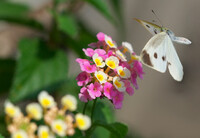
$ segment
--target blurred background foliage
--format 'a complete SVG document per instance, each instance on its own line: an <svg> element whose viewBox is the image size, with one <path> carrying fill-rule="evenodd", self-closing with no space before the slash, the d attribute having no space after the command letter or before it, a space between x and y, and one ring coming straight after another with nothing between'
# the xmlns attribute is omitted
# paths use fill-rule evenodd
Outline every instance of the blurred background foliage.
<svg viewBox="0 0 200 138"><path fill-rule="evenodd" d="M38 11L34 11L29 7L22 3L18 3L5 0L0 0L0 21L10 25L16 25L32 31L33 33L26 36L22 36L13 30L13 32L16 36L19 35L19 41L16 41L17 48L17 52L9 58L4 58L0 59L0 79L1 85L0 90L1 100L4 99L2 103L7 99L9 99L16 104L21 105L28 102L37 100L37 94L42 90L47 90L57 99L61 96L68 93L75 95L78 99L79 87L76 86L75 76L68 74L70 57L68 56L70 52L74 52L78 57L85 58L81 48L86 48L89 43L96 42L96 33L91 30L89 26L76 15L76 12L86 3L93 7L109 21L120 33L122 39L124 36L124 26L122 13L121 0L54 0ZM94 115L95 121L100 121L98 126L93 135L94 138L111 137L125 137L128 130L127 126L120 123L114 123L115 119L113 111L109 104L105 101L101 102L97 102L97 106ZM4 117L3 104L1 104L0 126L0 135L8 136L5 125ZM48 20L48 24L36 15L40 14L40 13L45 15ZM90 113L92 106L92 102L89 102L86 113ZM84 103L79 103L78 111L82 112ZM110 130L116 133L115 135L110 134L108 130Z"/></svg>

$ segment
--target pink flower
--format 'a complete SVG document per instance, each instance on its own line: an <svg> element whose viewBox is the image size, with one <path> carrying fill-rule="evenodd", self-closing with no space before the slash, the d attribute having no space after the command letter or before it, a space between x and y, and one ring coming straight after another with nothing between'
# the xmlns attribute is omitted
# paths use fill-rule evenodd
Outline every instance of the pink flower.
<svg viewBox="0 0 200 138"><path fill-rule="evenodd" d="M91 48L86 48L88 49L83 49L84 52L86 56L92 57L94 54L94 50Z"/></svg>
<svg viewBox="0 0 200 138"><path fill-rule="evenodd" d="M144 74L142 66L142 63L138 61L135 61L134 64L134 69L138 76L142 79L143 79L143 74Z"/></svg>
<svg viewBox="0 0 200 138"><path fill-rule="evenodd" d="M104 84L104 95L109 99L111 99L111 90L113 89L113 85L111 83L107 82Z"/></svg>
<svg viewBox="0 0 200 138"><path fill-rule="evenodd" d="M105 57L106 51L102 49L97 49L93 51L95 52L93 53L97 53L99 56L104 57Z"/></svg>
<svg viewBox="0 0 200 138"><path fill-rule="evenodd" d="M87 84L91 81L91 75L84 71L85 72L81 72L76 78L78 86L83 86Z"/></svg>
<svg viewBox="0 0 200 138"><path fill-rule="evenodd" d="M90 65L90 62L88 60L84 59L81 59L79 58L75 60L80 64L80 66L82 71L86 71L88 73L94 73L96 70L96 65Z"/></svg>
<svg viewBox="0 0 200 138"><path fill-rule="evenodd" d="M100 31L97 35L97 39L100 41L104 41L105 39L105 34L101 32Z"/></svg>
<svg viewBox="0 0 200 138"><path fill-rule="evenodd" d="M100 48L101 46L105 46L105 42L103 41L99 41L95 43L91 43L87 45L91 47L94 48Z"/></svg>
<svg viewBox="0 0 200 138"><path fill-rule="evenodd" d="M114 89L113 88L111 92L112 100L112 101L116 109L120 109L122 106L122 102L124 98L124 93L117 91L119 90Z"/></svg>
<svg viewBox="0 0 200 138"><path fill-rule="evenodd" d="M79 99L83 102L88 102L88 100L92 100L92 99L89 94L86 87L82 87L84 88L81 88L79 95Z"/></svg>
<svg viewBox="0 0 200 138"><path fill-rule="evenodd" d="M131 76L131 83L136 87L134 88L138 89L137 80L136 81L137 77L137 76L136 72L132 71Z"/></svg>
<svg viewBox="0 0 200 138"><path fill-rule="evenodd" d="M101 96L102 86L100 83L96 82L93 84L92 82L89 86L88 84L88 88L87 86L89 94L90 95L92 99L96 99L94 98L99 97Z"/></svg>
<svg viewBox="0 0 200 138"><path fill-rule="evenodd" d="M128 96L132 96L134 93L134 88L130 86L126 88L126 92L130 95Z"/></svg>

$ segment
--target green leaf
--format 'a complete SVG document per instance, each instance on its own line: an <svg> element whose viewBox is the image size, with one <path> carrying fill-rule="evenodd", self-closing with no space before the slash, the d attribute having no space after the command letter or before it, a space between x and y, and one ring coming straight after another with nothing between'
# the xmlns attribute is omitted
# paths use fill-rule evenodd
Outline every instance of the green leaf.
<svg viewBox="0 0 200 138"><path fill-rule="evenodd" d="M0 1L0 17L9 17L7 16L12 17L17 17L25 15L29 10L30 9L26 6L21 4L9 2L7 1Z"/></svg>
<svg viewBox="0 0 200 138"><path fill-rule="evenodd" d="M77 35L78 31L78 26L75 19L71 16L66 14L61 14L60 16L60 14L56 16L58 27L59 30L62 31L71 37L75 37Z"/></svg>
<svg viewBox="0 0 200 138"><path fill-rule="evenodd" d="M110 138L123 138L127 135L128 129L129 128L125 125L121 123L117 122L109 124L104 123L104 122L103 122L98 121L94 122L91 128L87 131L86 136L86 137L90 137L91 135L97 127L103 127L103 128L108 130L110 133Z"/></svg>
<svg viewBox="0 0 200 138"><path fill-rule="evenodd" d="M68 62L66 56L66 55L63 51L57 50L53 50L47 47L46 43L37 39L24 39L20 41L19 46L20 56L17 64L16 71L13 84L11 90L10 95L10 99L14 102L30 97L36 97L37 93L44 89L50 91L52 91L59 87L61 83L62 83L66 80L67 76L68 66Z"/></svg>
<svg viewBox="0 0 200 138"><path fill-rule="evenodd" d="M14 23L20 25L21 25L35 29L42 31L44 31L44 26L42 24L35 20L28 17L18 17L20 16L16 17L18 16L14 17L8 17L10 16L6 17L6 16L1 17L0 15L0 20L3 20L10 23Z"/></svg>
<svg viewBox="0 0 200 138"><path fill-rule="evenodd" d="M105 0L84 0L86 1L96 8L99 12L103 14L107 19L113 23L114 23L113 17L112 16L109 10L110 9L107 4Z"/></svg>
<svg viewBox="0 0 200 138"><path fill-rule="evenodd" d="M97 102L94 112L94 117L95 121L100 121L106 123L113 123L115 119L114 114L111 107L106 103L101 102Z"/></svg>
<svg viewBox="0 0 200 138"><path fill-rule="evenodd" d="M16 62L14 60L10 59L0 59L0 82L1 86L0 89L0 93L2 92L6 92L10 89L14 73L15 69L15 66Z"/></svg>
<svg viewBox="0 0 200 138"><path fill-rule="evenodd" d="M5 138L5 137L0 134L0 138Z"/></svg>
<svg viewBox="0 0 200 138"><path fill-rule="evenodd" d="M121 123L117 122L112 124L110 126L108 126L114 130L115 131L111 131L114 133L111 133L110 138L123 138L127 135L128 131L128 127L125 125Z"/></svg>
<svg viewBox="0 0 200 138"><path fill-rule="evenodd" d="M16 3L12 3L7 1L0 1L0 20L2 20L12 23L14 23L27 26L28 27L29 27L39 30L44 30L44 29L43 25L35 20L30 18L29 16L28 18L28 14L30 11L28 7L24 5Z"/></svg>

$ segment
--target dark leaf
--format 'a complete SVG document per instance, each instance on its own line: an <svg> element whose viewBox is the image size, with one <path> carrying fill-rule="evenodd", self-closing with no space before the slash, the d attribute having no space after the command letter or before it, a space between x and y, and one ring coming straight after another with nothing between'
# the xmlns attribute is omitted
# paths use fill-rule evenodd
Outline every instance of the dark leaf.
<svg viewBox="0 0 200 138"><path fill-rule="evenodd" d="M20 41L19 45L20 57L19 57L16 69L15 77L14 78L14 82L11 89L10 95L10 99L15 102L23 99L29 97L36 97L37 93L42 90L47 90L52 91L59 87L61 83L66 80L67 76L68 66L68 62L65 53L59 50L50 50L44 42L37 39L24 39Z"/></svg>
<svg viewBox="0 0 200 138"><path fill-rule="evenodd" d="M0 89L0 93L3 92L7 92L10 88L12 81L15 69L15 66L16 62L14 60L10 59L1 59L0 62L0 82L1 86Z"/></svg>

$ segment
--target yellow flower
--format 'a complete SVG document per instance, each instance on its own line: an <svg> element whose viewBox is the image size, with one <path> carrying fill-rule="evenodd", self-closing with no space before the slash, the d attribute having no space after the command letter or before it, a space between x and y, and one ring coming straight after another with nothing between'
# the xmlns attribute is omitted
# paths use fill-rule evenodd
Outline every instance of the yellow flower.
<svg viewBox="0 0 200 138"><path fill-rule="evenodd" d="M39 95L38 97L38 101L39 101L43 108L50 108L56 105L56 104L52 96L47 93L46 91L42 91Z"/></svg>
<svg viewBox="0 0 200 138"><path fill-rule="evenodd" d="M131 73L125 66L124 68L121 66L120 65L117 69L117 73L121 76L119 77L126 78L130 78L131 74Z"/></svg>
<svg viewBox="0 0 200 138"><path fill-rule="evenodd" d="M51 124L51 127L53 131L54 132L58 135L62 137L64 137L66 135L67 129L67 125L63 120L57 119L58 120L54 120Z"/></svg>
<svg viewBox="0 0 200 138"><path fill-rule="evenodd" d="M20 115L21 113L20 109L19 108L19 107L13 105L10 101L6 101L4 105L5 107L5 113L10 117L16 117Z"/></svg>
<svg viewBox="0 0 200 138"><path fill-rule="evenodd" d="M64 107L71 111L75 111L77 108L77 101L75 97L71 95L64 95L66 96L62 97L61 102Z"/></svg>
<svg viewBox="0 0 200 138"><path fill-rule="evenodd" d="M88 129L91 125L91 119L87 116L80 113L79 113L75 115L76 124L79 129L84 131Z"/></svg>
<svg viewBox="0 0 200 138"><path fill-rule="evenodd" d="M113 42L111 38L106 35L105 36L105 41L107 45L111 48L117 48L116 44Z"/></svg>
<svg viewBox="0 0 200 138"><path fill-rule="evenodd" d="M116 76L116 77L113 78L113 83L116 89L121 92L124 92L126 89L123 82L119 80L121 79L120 78Z"/></svg>
<svg viewBox="0 0 200 138"><path fill-rule="evenodd" d="M12 138L28 138L28 137L27 133L23 130L19 130L17 131L12 134Z"/></svg>
<svg viewBox="0 0 200 138"><path fill-rule="evenodd" d="M107 77L108 77L104 72L100 71L96 71L95 74L95 76L101 84L107 82Z"/></svg>
<svg viewBox="0 0 200 138"><path fill-rule="evenodd" d="M118 67L119 63L119 62L118 58L114 56L109 56L111 57L107 58L105 62L106 62L106 65L112 69L114 69Z"/></svg>
<svg viewBox="0 0 200 138"><path fill-rule="evenodd" d="M48 127L44 125L40 126L39 125L38 132L37 136L38 134L38 138L55 138L51 132L50 131Z"/></svg>
<svg viewBox="0 0 200 138"><path fill-rule="evenodd" d="M26 108L26 111L29 115L30 116L34 119L36 120L40 120L42 117L42 107L37 103L30 103L32 104L28 104Z"/></svg>
<svg viewBox="0 0 200 138"><path fill-rule="evenodd" d="M93 58L93 60L97 67L101 67L101 68L105 66L105 62L104 64L102 57L101 57L97 55L99 54L95 53L92 58Z"/></svg>

